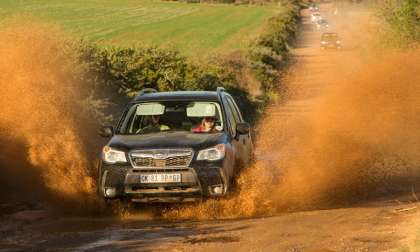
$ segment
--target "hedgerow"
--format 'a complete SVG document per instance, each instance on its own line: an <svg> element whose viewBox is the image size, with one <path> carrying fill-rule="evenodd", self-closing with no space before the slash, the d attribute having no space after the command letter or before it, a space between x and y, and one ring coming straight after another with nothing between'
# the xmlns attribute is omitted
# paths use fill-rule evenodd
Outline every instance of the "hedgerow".
<svg viewBox="0 0 420 252"><path fill-rule="evenodd" d="M409 47L415 45L417 45L420 40L420 0L386 0L380 2L378 10L379 15L385 22L388 26L388 40L391 44L404 47Z"/></svg>
<svg viewBox="0 0 420 252"><path fill-rule="evenodd" d="M131 47L101 47L83 41L80 45L80 57L86 68L91 82L95 88L98 97L107 98L107 90L118 90L119 94L128 97L135 96L142 88L153 88L159 91L188 90L216 90L217 86L222 86L235 97L248 120L253 121L258 117L267 101L267 94L274 91L278 87L281 68L285 65L290 44L296 31L299 12L299 6L295 4L288 4L281 7L282 11L269 20L266 30L252 44L246 56L216 55L204 58L198 57L192 57L188 58L175 49L153 46L138 45ZM250 94L247 81L244 75L256 79L261 89L262 99L258 100Z"/></svg>
<svg viewBox="0 0 420 252"><path fill-rule="evenodd" d="M255 76L261 83L261 87L264 93L267 93L277 89L280 83L279 78L279 72L284 65L286 65L289 48L297 30L300 6L296 4L288 4L282 7L284 11L270 19L266 32L261 35L253 44L249 52L249 59L251 68Z"/></svg>

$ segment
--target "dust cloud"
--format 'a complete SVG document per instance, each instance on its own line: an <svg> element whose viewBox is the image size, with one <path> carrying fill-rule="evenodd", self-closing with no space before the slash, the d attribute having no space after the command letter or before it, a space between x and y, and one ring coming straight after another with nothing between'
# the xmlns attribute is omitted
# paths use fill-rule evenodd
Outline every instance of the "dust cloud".
<svg viewBox="0 0 420 252"><path fill-rule="evenodd" d="M84 74L77 60L77 51L65 36L52 24L40 24L30 21L24 22L12 20L2 24L0 31L0 90L0 143L2 147L1 161L2 181L8 182L14 186L12 193L20 192L26 194L27 198L34 197L35 191L41 189L41 194L46 193L52 197L63 199L69 199L93 194L94 184L91 174L92 164L87 159L87 148L81 132L86 133L83 129L81 121L81 113L82 109L80 105L82 90L80 79ZM28 184L17 182L25 180Z"/></svg>
<svg viewBox="0 0 420 252"><path fill-rule="evenodd" d="M420 60L420 51L402 52L391 52L387 50L379 50L375 52L347 52L326 54L320 58L328 63L328 74L322 75L322 81L327 83L316 97L302 97L304 111L292 111L297 99L292 97L287 104L275 104L267 110L266 114L259 126L257 145L257 161L239 177L236 194L225 200L210 200L196 206L180 207L168 210L163 214L168 219L187 218L210 219L246 217L277 214L288 211L328 208L357 203L377 197L406 192L417 189L420 173L420 74L418 64ZM307 86L292 82L294 93L305 93Z"/></svg>
<svg viewBox="0 0 420 252"><path fill-rule="evenodd" d="M294 148L295 154L291 160L284 160L284 177L276 190L277 200L285 202L284 207L300 207L307 208L340 203L352 202L378 195L393 193L409 189L414 186L420 170L420 76L416 64L420 59L420 52L411 52L406 54L396 53L364 59L362 64L353 68L351 72L342 73L343 69L338 69L329 81L332 85L327 88L324 95L314 103L309 113L302 123L306 123L306 129L295 138L292 143L287 142L285 149ZM353 60L345 60L346 64L351 64Z"/></svg>

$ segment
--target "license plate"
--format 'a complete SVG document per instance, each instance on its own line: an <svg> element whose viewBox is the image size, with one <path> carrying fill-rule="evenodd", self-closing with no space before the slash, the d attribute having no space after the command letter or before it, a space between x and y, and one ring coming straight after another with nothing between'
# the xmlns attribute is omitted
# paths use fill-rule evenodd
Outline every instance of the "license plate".
<svg viewBox="0 0 420 252"><path fill-rule="evenodd" d="M168 174L162 173L159 173L155 174L141 174L140 177L140 182L143 183L174 183L181 182L181 174L177 173L172 173Z"/></svg>

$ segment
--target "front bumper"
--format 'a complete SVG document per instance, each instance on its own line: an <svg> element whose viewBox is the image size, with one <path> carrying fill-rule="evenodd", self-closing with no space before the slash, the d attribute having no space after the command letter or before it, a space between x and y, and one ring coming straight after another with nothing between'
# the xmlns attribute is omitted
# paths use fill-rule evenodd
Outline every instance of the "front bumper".
<svg viewBox="0 0 420 252"><path fill-rule="evenodd" d="M324 49L341 49L341 44L332 43L328 43L326 44L321 44L321 48Z"/></svg>
<svg viewBox="0 0 420 252"><path fill-rule="evenodd" d="M189 167L174 169L135 169L128 165L110 165L102 163L99 170L99 179L98 184L100 194L106 198L127 198L135 202L190 202L197 201L207 197L220 197L225 193L228 185L223 162L216 163L204 162L197 162ZM173 173L181 174L181 181L174 183L141 183L140 178L140 174L155 174L162 173L168 174ZM107 194L107 189L115 193L111 194Z"/></svg>

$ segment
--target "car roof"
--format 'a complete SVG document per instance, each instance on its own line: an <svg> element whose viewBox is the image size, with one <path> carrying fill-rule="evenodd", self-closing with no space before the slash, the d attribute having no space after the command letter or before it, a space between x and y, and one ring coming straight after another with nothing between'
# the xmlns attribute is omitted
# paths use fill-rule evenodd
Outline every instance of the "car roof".
<svg viewBox="0 0 420 252"><path fill-rule="evenodd" d="M186 100L219 101L219 97L217 91L173 91L169 92L157 92L141 94L137 96L132 101L136 103L138 102L151 101L177 101Z"/></svg>

